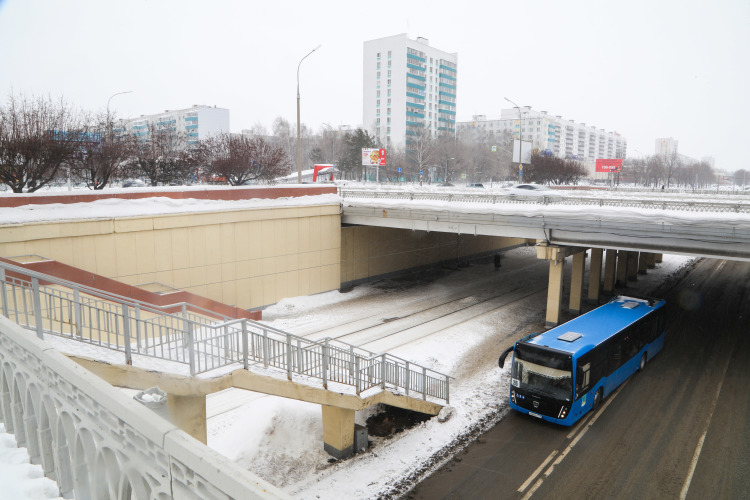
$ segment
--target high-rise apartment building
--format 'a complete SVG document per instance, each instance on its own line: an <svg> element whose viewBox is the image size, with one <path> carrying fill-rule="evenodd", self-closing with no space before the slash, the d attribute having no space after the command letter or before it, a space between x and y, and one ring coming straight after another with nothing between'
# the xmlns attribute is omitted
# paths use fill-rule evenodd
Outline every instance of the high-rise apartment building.
<svg viewBox="0 0 750 500"><path fill-rule="evenodd" d="M223 133L229 133L229 109L201 105L195 105L191 108L176 110L167 110L162 113L147 115L142 115L138 118L125 120L121 120L118 124L117 133L132 132L138 137L145 139L152 131L165 131L169 130L184 135L187 145L191 145L212 135Z"/></svg>
<svg viewBox="0 0 750 500"><path fill-rule="evenodd" d="M655 155L661 158L669 159L675 157L678 153L678 142L676 139L669 137L671 138L657 138L655 141Z"/></svg>
<svg viewBox="0 0 750 500"><path fill-rule="evenodd" d="M386 147L410 143L423 134L427 134L433 138L446 133L454 135L456 120L457 55L433 48L425 38L409 39L406 33L364 42L363 63L363 127L379 139Z"/></svg>
<svg viewBox="0 0 750 500"><path fill-rule="evenodd" d="M627 157L627 140L616 132L610 132L570 120L563 119L560 115L550 115L545 111L535 111L529 105L520 108L520 118L518 108L502 109L500 118L488 120L485 115L475 115L471 121L457 123L458 136L472 140L502 147L510 146L496 143L505 136L515 139L521 138L532 143L532 149L549 153L561 158L569 158L579 160L592 170L596 159L623 158Z"/></svg>

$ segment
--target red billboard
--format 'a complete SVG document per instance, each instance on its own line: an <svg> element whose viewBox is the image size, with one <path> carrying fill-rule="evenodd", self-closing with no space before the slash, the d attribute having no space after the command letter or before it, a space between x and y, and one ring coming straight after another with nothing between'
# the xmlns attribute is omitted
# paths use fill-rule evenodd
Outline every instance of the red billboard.
<svg viewBox="0 0 750 500"><path fill-rule="evenodd" d="M595 172L621 172L623 159L596 159Z"/></svg>

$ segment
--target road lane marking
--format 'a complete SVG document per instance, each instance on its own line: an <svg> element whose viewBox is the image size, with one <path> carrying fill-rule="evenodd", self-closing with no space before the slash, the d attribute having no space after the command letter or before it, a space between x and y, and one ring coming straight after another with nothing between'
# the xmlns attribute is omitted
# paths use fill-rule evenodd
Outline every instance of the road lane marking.
<svg viewBox="0 0 750 500"><path fill-rule="evenodd" d="M523 498L523 500L528 500L542 484L544 479L550 475L554 470L555 466L560 464L565 457L580 440L587 431L596 421L599 417L625 386L629 380L626 380L610 395L602 406L594 415L591 419L580 431L570 444L559 456L555 461L544 473L544 478L541 478L535 483L533 487ZM537 474L536 472L531 476L533 477ZM546 464L542 464L541 468Z"/></svg>
<svg viewBox="0 0 750 500"><path fill-rule="evenodd" d="M576 433L584 427L587 420L590 419L594 412L588 412L584 417L584 419L574 428L571 431L567 436L567 439L571 439L575 434Z"/></svg>
<svg viewBox="0 0 750 500"><path fill-rule="evenodd" d="M704 430L699 440L694 453L689 471L680 494L680 500L684 500L686 498L702 449L712 418L714 412L721 392L728 368L731 356L727 356L722 378L714 396ZM730 351L730 352L734 352L734 345Z"/></svg>
<svg viewBox="0 0 750 500"><path fill-rule="evenodd" d="M539 474L554 457L558 452L557 450L554 450L543 462L529 477L519 488L517 491L522 494L529 485Z"/></svg>

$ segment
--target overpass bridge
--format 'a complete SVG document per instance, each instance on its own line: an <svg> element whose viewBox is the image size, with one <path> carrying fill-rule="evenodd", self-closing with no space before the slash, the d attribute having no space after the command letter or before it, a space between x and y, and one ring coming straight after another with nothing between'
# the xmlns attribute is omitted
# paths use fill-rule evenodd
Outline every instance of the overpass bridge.
<svg viewBox="0 0 750 500"><path fill-rule="evenodd" d="M339 190L342 200L342 224L363 225L474 235L517 237L536 241L538 258L550 261L547 322L550 326L559 323L563 283L563 262L572 255L570 311L580 312L587 250L591 248L591 257L588 298L598 300L600 288L607 292L639 272L643 273L658 260L661 253L672 253L723 259L750 261L750 196L744 195L682 197L659 193L613 194L599 191L555 197L522 197L493 192L483 193L455 190L437 191L410 191L382 188L376 190L343 188ZM602 284L603 253L606 249L606 262Z"/></svg>

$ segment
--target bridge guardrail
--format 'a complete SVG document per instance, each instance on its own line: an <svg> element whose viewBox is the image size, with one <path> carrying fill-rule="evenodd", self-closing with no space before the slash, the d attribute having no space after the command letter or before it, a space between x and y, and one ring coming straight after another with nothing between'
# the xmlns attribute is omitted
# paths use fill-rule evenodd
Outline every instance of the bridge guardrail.
<svg viewBox="0 0 750 500"><path fill-rule="evenodd" d="M3 315L28 329L35 331L39 339L49 334L124 353L124 363L133 364L133 353L188 365L191 376L238 363L246 369L255 364L285 371L289 380L307 378L321 380L326 390L330 382L353 386L358 394L374 387L388 388L404 391L406 395L437 398L449 402L449 376L388 354L377 354L350 344L328 338L317 342L285 332L249 319L226 319L215 321L190 312L181 304L181 313L172 314L140 302L118 297L20 267L0 262L0 299Z"/></svg>
<svg viewBox="0 0 750 500"><path fill-rule="evenodd" d="M360 189L349 189L342 187L339 192L342 199L382 199L413 200L480 203L495 204L568 205L605 206L700 212L719 212L750 213L750 200L746 203L739 203L735 201L719 202L686 201L668 200L588 197L574 196L552 197L534 197L514 196L496 193L486 194L418 192L402 191L379 191Z"/></svg>

